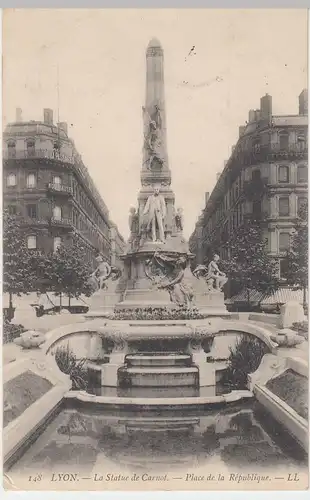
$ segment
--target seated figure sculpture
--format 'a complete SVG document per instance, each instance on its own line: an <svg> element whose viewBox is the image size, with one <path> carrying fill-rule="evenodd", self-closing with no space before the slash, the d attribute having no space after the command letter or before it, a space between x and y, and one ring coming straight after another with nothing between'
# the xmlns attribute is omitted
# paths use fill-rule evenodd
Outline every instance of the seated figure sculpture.
<svg viewBox="0 0 310 500"><path fill-rule="evenodd" d="M218 254L215 254L212 260L207 267L203 265L198 265L193 272L193 275L197 278L203 277L207 283L211 292L212 288L217 291L222 291L223 286L224 286L228 279L225 273L221 271L218 266L218 262L220 258Z"/></svg>
<svg viewBox="0 0 310 500"><path fill-rule="evenodd" d="M95 290L108 290L108 281L110 278L114 281L120 278L121 274L122 274L121 270L111 265L107 262L106 258L99 254L96 258L98 264L94 272L90 275L89 281L92 286Z"/></svg>
<svg viewBox="0 0 310 500"><path fill-rule="evenodd" d="M174 262L174 268L172 273L162 283L158 284L158 289L166 289L169 293L171 302L173 302L177 305L181 307L181 306L190 307L194 297L193 291L190 285L186 282L185 277L185 270L187 266L187 261L185 257L181 256ZM163 256L159 257L163 259ZM168 258L166 256L165 260Z"/></svg>

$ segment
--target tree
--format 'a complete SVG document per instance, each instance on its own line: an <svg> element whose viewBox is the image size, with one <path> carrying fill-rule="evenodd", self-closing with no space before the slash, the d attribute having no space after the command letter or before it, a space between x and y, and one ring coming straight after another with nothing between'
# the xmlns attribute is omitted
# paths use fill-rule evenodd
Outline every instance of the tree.
<svg viewBox="0 0 310 500"><path fill-rule="evenodd" d="M11 215L6 211L4 211L3 218L3 292L9 294L9 309L13 309L13 295L19 296L23 294L27 294L35 288L36 274L33 264L34 255L33 251L27 248L23 226L23 219L17 215Z"/></svg>
<svg viewBox="0 0 310 500"><path fill-rule="evenodd" d="M81 239L74 235L70 245L60 245L56 252L50 254L44 257L38 265L40 268L40 273L41 291L49 290L60 296L60 308L61 304L62 294L69 296L69 306L71 297L79 298L82 294L89 296L91 295L92 289L89 283L89 278L92 271L91 267L85 259L86 249Z"/></svg>
<svg viewBox="0 0 310 500"><path fill-rule="evenodd" d="M308 205L306 202L300 209L294 225L294 231L291 240L291 249L288 253L287 258L287 280L289 284L298 289L303 289L303 304L305 311L307 306L306 301L306 291L308 287Z"/></svg>
<svg viewBox="0 0 310 500"><path fill-rule="evenodd" d="M231 283L233 289L237 292L245 289L247 292L248 303L250 300L250 291L254 289L263 292L271 292L276 290L279 286L278 271L278 265L275 259L271 258L268 254L266 247L266 241L263 237L261 228L258 222L252 220L237 228L229 240L227 244L229 259L224 265L226 271Z"/></svg>

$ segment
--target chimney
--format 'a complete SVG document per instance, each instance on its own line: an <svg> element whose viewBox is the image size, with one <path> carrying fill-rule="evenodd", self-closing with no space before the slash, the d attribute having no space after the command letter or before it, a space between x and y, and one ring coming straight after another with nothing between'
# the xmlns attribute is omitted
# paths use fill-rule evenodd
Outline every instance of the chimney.
<svg viewBox="0 0 310 500"><path fill-rule="evenodd" d="M19 107L17 107L16 110L16 122L22 122L22 109Z"/></svg>
<svg viewBox="0 0 310 500"><path fill-rule="evenodd" d="M299 96L299 115L308 115L308 93L307 89L303 89L303 90Z"/></svg>
<svg viewBox="0 0 310 500"><path fill-rule="evenodd" d="M266 92L266 95L260 98L260 110L261 118L265 120L270 120L270 119L272 115L272 97L268 94Z"/></svg>
<svg viewBox="0 0 310 500"><path fill-rule="evenodd" d="M235 145L234 144L231 148L231 153L233 153L235 149Z"/></svg>
<svg viewBox="0 0 310 500"><path fill-rule="evenodd" d="M240 137L244 134L246 127L244 126L239 126L239 137Z"/></svg>
<svg viewBox="0 0 310 500"><path fill-rule="evenodd" d="M57 125L58 128L66 133L67 136L68 134L68 126L67 122L61 122L57 123Z"/></svg>
<svg viewBox="0 0 310 500"><path fill-rule="evenodd" d="M53 110L52 110L48 108L44 108L44 123L48 125L53 125Z"/></svg>
<svg viewBox="0 0 310 500"><path fill-rule="evenodd" d="M261 111L258 109L256 109L255 112L255 121L259 121L261 118Z"/></svg>
<svg viewBox="0 0 310 500"><path fill-rule="evenodd" d="M209 196L209 192L205 192L205 207L207 205L209 198L210 194Z"/></svg>
<svg viewBox="0 0 310 500"><path fill-rule="evenodd" d="M216 175L216 181L218 181L221 175L221 172L217 172Z"/></svg>
<svg viewBox="0 0 310 500"><path fill-rule="evenodd" d="M251 123L255 121L256 115L256 114L255 110L251 109L250 111L249 109L249 116L248 120L250 124Z"/></svg>

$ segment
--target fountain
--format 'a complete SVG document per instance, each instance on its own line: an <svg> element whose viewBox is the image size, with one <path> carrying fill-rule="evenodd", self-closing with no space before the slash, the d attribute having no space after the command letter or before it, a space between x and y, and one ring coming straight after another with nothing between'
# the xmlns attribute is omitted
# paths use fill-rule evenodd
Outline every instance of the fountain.
<svg viewBox="0 0 310 500"><path fill-rule="evenodd" d="M235 391L227 395L216 395L216 382L219 377L217 364L211 361L210 354L215 335L234 330L228 323L229 315L224 304L224 295L222 289L228 278L220 271L219 256L215 255L208 267L200 265L195 270L191 270L192 255L183 234L183 210L175 207L175 197L171 184L171 173L168 162L164 86L164 61L163 50L158 40L154 39L149 42L146 53L146 100L143 108L144 136L141 181L137 207L131 207L129 214L130 235L125 253L122 257L124 270L115 269L98 257L98 266L91 278L97 285L90 309L86 316L88 321L79 327L59 329L50 333L48 341L44 347L46 353L51 353L55 339L74 333L89 332L89 343L86 355L90 377L101 388L101 395L81 394L74 393L70 396L84 400L115 404L126 404L134 398L134 404L153 404L165 406L172 398L175 405L212 403L251 397L251 391ZM266 342L272 350L273 343L267 338Z"/></svg>
<svg viewBox="0 0 310 500"><path fill-rule="evenodd" d="M183 235L183 209L175 209L175 196L171 186L171 172L168 165L164 87L163 50L157 40L151 40L146 51L146 103L143 109L144 133L143 162L141 172L141 187L138 197L138 208L131 207L129 216L130 236L126 253L122 257L125 266L122 275L115 280L105 267L99 279L105 284L96 292L95 301L86 317L107 320L99 329L103 352L109 355L109 362L93 369L101 372L101 386L106 387L122 388L149 387L157 388L170 387L215 387L215 366L205 361L213 340L213 334L219 330L219 319L227 314L222 287L226 280L224 274L220 272L215 259L206 277L200 272L193 274L190 267L192 256ZM92 348L98 352L98 344L93 342ZM93 357L95 352L89 352L89 358Z"/></svg>

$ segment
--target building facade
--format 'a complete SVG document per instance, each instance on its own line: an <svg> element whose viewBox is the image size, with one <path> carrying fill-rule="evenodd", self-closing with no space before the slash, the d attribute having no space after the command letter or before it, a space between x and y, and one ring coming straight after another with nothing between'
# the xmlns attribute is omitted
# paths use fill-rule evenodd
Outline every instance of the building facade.
<svg viewBox="0 0 310 500"><path fill-rule="evenodd" d="M28 248L41 249L46 252L55 251L61 243L69 243L73 234L81 238L87 248L87 262L93 262L98 252L105 256L110 262L118 260L115 252L123 253L123 240L116 229L119 244L115 245L111 232L115 234L115 226L110 220L108 210L72 141L67 134L67 124L63 122L56 125L53 122L53 110L44 109L44 121L23 122L21 118L21 110L17 108L16 121L5 128L3 136L3 172L4 208L12 214L20 214L25 222L25 236Z"/></svg>
<svg viewBox="0 0 310 500"><path fill-rule="evenodd" d="M305 88L299 96L299 114L278 116L272 114L272 98L267 94L261 98L260 110L250 110L248 122L239 129L239 139L233 148L232 153L216 183L211 195L207 197L205 207L190 238L191 251L196 253L197 263L203 263L210 255L210 249L216 249L223 259L229 259L229 251L225 244L234 230L243 223L247 217L261 221L264 236L267 240L269 254L278 259L280 277L285 277L285 255L290 246L290 237L299 208L307 202L308 180L308 108L307 91ZM198 254L197 249L200 244L200 250ZM196 243L201 237L201 243Z"/></svg>

